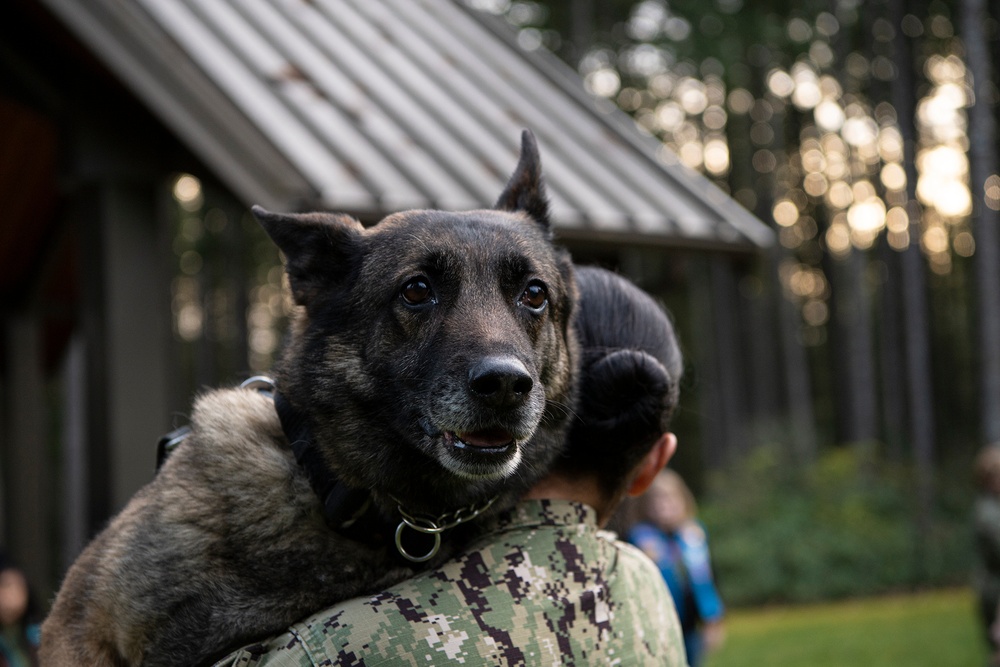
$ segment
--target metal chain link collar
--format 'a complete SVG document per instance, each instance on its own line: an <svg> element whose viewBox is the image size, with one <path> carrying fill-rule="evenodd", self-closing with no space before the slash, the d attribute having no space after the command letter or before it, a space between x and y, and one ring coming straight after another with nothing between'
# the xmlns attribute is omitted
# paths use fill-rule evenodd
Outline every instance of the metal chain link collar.
<svg viewBox="0 0 1000 667"><path fill-rule="evenodd" d="M424 515L414 515L407 511L399 500L390 496L395 503L402 518L395 532L395 543L399 554L411 562L420 563L432 558L439 552L441 544L441 533L476 518L493 504L496 497L443 514L435 518ZM428 552L421 556L414 556L406 551L402 543L403 530L407 527L417 532L434 536L434 543ZM270 377L259 375L245 380L239 387L253 389L272 397L275 390L275 383ZM339 528L349 528L370 506L370 497L354 515Z"/></svg>
<svg viewBox="0 0 1000 667"><path fill-rule="evenodd" d="M476 504L443 514L435 518L424 515L416 515L409 513L395 497L390 496L396 503L402 519L395 532L395 542L397 550L403 557L412 562L419 563L424 562L434 557L440 549L442 532L474 519L489 508L495 502L496 496ZM421 556L415 556L407 552L403 546L402 541L403 530L408 527L417 532L434 536L434 543L427 553Z"/></svg>

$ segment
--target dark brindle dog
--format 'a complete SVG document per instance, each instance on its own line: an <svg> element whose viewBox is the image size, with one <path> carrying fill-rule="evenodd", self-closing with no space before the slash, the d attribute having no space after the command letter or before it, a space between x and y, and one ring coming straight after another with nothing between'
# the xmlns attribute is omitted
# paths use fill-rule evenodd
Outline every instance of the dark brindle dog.
<svg viewBox="0 0 1000 667"><path fill-rule="evenodd" d="M569 256L553 247L535 140L525 131L520 162L494 209L467 212L413 211L391 215L368 230L348 216L320 213L281 216L258 208L253 211L284 254L297 310L276 376L275 397L252 389L213 390L197 399L193 410L191 435L177 447L158 474L90 544L69 571L42 630L43 665L195 665L248 640L283 629L302 616L341 600L383 587L413 572L392 540L395 526L400 551L420 558L434 546L412 546L401 518L433 535L437 527L465 519L495 498L485 515L509 506L543 473L560 448L572 398L575 354L570 319L574 290ZM464 525L446 533L443 547L426 565L439 563L460 539ZM363 512L359 489L373 509Z"/></svg>

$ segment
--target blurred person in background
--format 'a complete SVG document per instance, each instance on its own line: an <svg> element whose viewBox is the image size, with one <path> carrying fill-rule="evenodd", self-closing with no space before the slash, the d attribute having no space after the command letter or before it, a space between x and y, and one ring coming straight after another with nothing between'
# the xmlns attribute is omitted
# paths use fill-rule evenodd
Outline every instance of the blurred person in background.
<svg viewBox="0 0 1000 667"><path fill-rule="evenodd" d="M990 665L1000 665L1000 623L998 617L998 606L1000 602L1000 443L995 443L981 448L974 464L974 476L979 496L974 504L973 517L977 561L973 576L973 584L977 597L985 636L991 647Z"/></svg>
<svg viewBox="0 0 1000 667"><path fill-rule="evenodd" d="M5 554L0 553L0 667L35 667L37 663L37 650L39 639L39 626L31 591L25 574L8 559Z"/></svg>
<svg viewBox="0 0 1000 667"><path fill-rule="evenodd" d="M724 638L723 614L724 608L713 578L706 529L697 519L697 507L692 493L679 474L669 468L661 471L645 495L639 499L639 522L633 525L627 535L628 540L637 546L656 563L672 594L681 623L688 660L691 667L697 667L706 651L710 651L720 646Z"/></svg>

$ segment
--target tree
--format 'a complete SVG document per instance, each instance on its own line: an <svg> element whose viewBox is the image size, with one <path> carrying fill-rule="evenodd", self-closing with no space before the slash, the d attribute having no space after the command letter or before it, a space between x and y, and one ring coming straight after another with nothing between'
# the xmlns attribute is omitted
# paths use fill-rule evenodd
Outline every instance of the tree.
<svg viewBox="0 0 1000 667"><path fill-rule="evenodd" d="M990 187L999 189L995 113L991 99L995 93L988 88L993 85L991 61L984 32L987 18L983 0L962 0L962 28L968 64L972 77L974 100L970 110L970 135L977 137L970 145L972 183L977 244L975 261L979 318L979 347L982 364L981 385L982 435L986 442L1000 442L1000 236L998 236L1000 196L983 196Z"/></svg>
<svg viewBox="0 0 1000 667"><path fill-rule="evenodd" d="M911 455L919 472L921 495L929 500L937 456L947 453L936 444L935 409L953 425L940 435L966 443L980 407L951 397L969 382L948 363L971 353L965 325L954 321L967 287L961 282L967 256L973 255L967 206L969 174L963 170L965 135L962 50L953 35L952 0L855 2L826 0L745 2L738 0L588 0L577 3L527 3L551 8L549 25L564 34L573 7L587 10L596 29L588 52L571 56L595 93L611 98L692 167L699 169L761 218L773 221L782 243L768 264L780 277L782 298L771 306L785 367L785 410L801 424L803 385L826 443L878 439L891 443L888 450ZM1000 331L998 272L995 208L1000 208L1000 177L997 173L991 108L981 102L997 95L982 40L986 17L981 0L970 0L976 17L964 29L978 102L970 111L978 140L972 142L972 178L978 195L986 187L986 205L977 204L975 264L979 283L983 431L1000 437ZM768 401L756 401L758 413L749 414L751 424L768 416L759 411ZM808 357L808 372L796 372L797 360ZM935 406L934 391L949 399ZM951 174L934 173L947 165Z"/></svg>

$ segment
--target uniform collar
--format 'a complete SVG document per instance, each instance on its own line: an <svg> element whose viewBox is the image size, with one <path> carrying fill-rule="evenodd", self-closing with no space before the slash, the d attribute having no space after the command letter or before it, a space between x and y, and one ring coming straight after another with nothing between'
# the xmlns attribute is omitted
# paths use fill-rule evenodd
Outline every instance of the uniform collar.
<svg viewBox="0 0 1000 667"><path fill-rule="evenodd" d="M595 509L584 503L575 501L551 499L532 499L521 501L512 509L502 513L497 517L493 525L497 530L507 530L513 528L525 528L545 526L577 526L581 525L597 530L597 514Z"/></svg>

